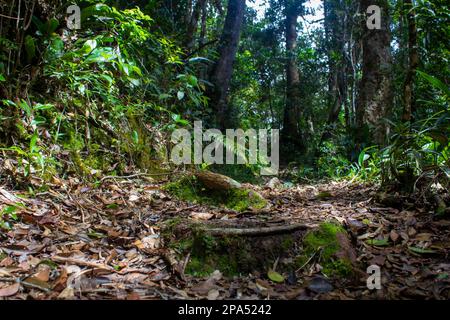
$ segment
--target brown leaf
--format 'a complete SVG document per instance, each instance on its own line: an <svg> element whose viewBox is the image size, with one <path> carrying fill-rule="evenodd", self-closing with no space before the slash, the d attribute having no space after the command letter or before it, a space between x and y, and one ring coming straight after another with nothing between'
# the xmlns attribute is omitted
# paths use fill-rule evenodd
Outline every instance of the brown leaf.
<svg viewBox="0 0 450 320"><path fill-rule="evenodd" d="M41 270L34 275L34 278L38 279L38 280L43 282L47 282L49 281L50 271L50 267L46 265L42 265Z"/></svg>
<svg viewBox="0 0 450 320"><path fill-rule="evenodd" d="M14 262L14 261L11 257L7 257L5 258L0 262L0 266L2 267L6 267L11 266Z"/></svg>
<svg viewBox="0 0 450 320"><path fill-rule="evenodd" d="M66 267L62 268L61 273L59 277L56 281L53 290L60 291L67 287L66 286L68 277L68 273Z"/></svg>
<svg viewBox="0 0 450 320"><path fill-rule="evenodd" d="M398 240L399 236L399 235L395 230L391 230L390 235L391 240L394 242L396 242Z"/></svg>
<svg viewBox="0 0 450 320"><path fill-rule="evenodd" d="M414 236L417 232L413 227L409 227L408 230L408 236L410 237Z"/></svg>
<svg viewBox="0 0 450 320"><path fill-rule="evenodd" d="M18 291L20 287L20 285L19 283L15 283L11 285L3 288L0 288L0 297L7 297L15 295Z"/></svg>
<svg viewBox="0 0 450 320"><path fill-rule="evenodd" d="M425 241L427 242L431 240L432 234L430 233L421 233L416 235L415 240L420 241Z"/></svg>

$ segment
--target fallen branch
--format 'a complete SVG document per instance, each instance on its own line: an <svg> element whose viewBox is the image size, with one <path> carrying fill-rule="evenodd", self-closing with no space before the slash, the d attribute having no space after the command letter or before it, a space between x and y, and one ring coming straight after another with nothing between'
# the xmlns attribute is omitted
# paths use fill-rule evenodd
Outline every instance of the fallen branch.
<svg viewBox="0 0 450 320"><path fill-rule="evenodd" d="M281 234L303 229L308 229L316 227L316 225L308 224L294 224L290 225L278 226L273 227L251 228L240 229L238 228L213 228L204 230L208 233L212 235L225 235L248 236L261 236L266 235Z"/></svg>

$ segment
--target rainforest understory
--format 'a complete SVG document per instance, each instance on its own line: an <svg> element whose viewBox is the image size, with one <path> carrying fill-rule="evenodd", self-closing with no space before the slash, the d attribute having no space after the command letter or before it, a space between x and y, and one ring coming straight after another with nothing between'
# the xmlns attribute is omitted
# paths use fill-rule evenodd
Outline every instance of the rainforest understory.
<svg viewBox="0 0 450 320"><path fill-rule="evenodd" d="M449 88L450 16L447 0L407 0L137 0L1 0L0 9L0 300L74 300L269 299L286 300L405 299L450 300L450 92ZM228 130L241 135L228 140ZM195 131L200 120L205 132ZM181 139L189 146L180 150Z"/></svg>

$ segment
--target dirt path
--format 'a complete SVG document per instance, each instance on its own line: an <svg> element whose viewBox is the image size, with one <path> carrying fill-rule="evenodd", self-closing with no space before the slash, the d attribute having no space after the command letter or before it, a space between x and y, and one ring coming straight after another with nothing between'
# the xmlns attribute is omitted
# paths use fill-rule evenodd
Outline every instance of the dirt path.
<svg viewBox="0 0 450 320"><path fill-rule="evenodd" d="M372 187L342 182L319 185L294 187L283 190L258 188L259 192L271 202L271 208L259 213L238 213L228 210L189 204L175 200L160 190L158 185L136 180L108 181L96 189L81 185L74 179L63 184L57 181L47 192L24 198L18 193L0 187L0 204L5 220L10 220L12 229L0 235L0 298L32 299L171 299L190 298L230 299L241 298L304 299L384 299L405 298L450 299L449 220L434 220L429 212L413 209L403 210L381 206L372 201L376 190ZM196 278L186 275L184 279L173 272L174 266L186 261L175 261L169 249L164 247L159 236L161 222L175 217L182 217L198 220L260 221L289 224L300 223L316 224L326 221L336 221L342 224L350 235L360 269L361 279L328 279L321 275L319 261L313 257L300 271L286 276L286 282L277 284L268 279L266 273L256 272L229 279L216 272L207 278ZM367 290L365 270L370 265L377 265L381 268L382 290ZM19 219L13 221L15 213Z"/></svg>

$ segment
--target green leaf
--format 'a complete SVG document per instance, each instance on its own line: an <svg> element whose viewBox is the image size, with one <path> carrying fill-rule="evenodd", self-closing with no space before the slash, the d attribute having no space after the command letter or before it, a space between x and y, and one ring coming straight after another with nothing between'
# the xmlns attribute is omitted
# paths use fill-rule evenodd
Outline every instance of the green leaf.
<svg viewBox="0 0 450 320"><path fill-rule="evenodd" d="M80 49L80 53L84 55L91 53L97 46L97 41L95 40L88 40L82 45L84 46Z"/></svg>
<svg viewBox="0 0 450 320"><path fill-rule="evenodd" d="M116 203L110 203L112 204L108 204L106 207L106 208L111 209L116 209L120 206Z"/></svg>
<svg viewBox="0 0 450 320"><path fill-rule="evenodd" d="M360 167L362 167L365 161L369 159L370 157L371 156L364 151L366 150L363 150L359 155L358 159L358 163Z"/></svg>
<svg viewBox="0 0 450 320"><path fill-rule="evenodd" d="M195 57L188 60L189 63L204 62L213 62L212 60L202 57Z"/></svg>
<svg viewBox="0 0 450 320"><path fill-rule="evenodd" d="M389 246L389 241L386 239L370 239L366 241L367 244L375 246Z"/></svg>
<svg viewBox="0 0 450 320"><path fill-rule="evenodd" d="M89 237L94 238L100 239L105 237L105 235L101 233L94 231L90 231L92 232L88 232L87 234Z"/></svg>
<svg viewBox="0 0 450 320"><path fill-rule="evenodd" d="M267 274L268 278L274 282L278 283L282 283L286 280L285 279L282 275L275 271L271 270L269 270Z"/></svg>
<svg viewBox="0 0 450 320"><path fill-rule="evenodd" d="M55 32L59 25L59 21L55 18L51 18L47 23L47 34L50 35Z"/></svg>
<svg viewBox="0 0 450 320"><path fill-rule="evenodd" d="M167 94L160 94L158 98L160 99L158 100L163 100L167 99L171 97L171 95Z"/></svg>
<svg viewBox="0 0 450 320"><path fill-rule="evenodd" d="M19 104L19 106L26 114L26 115L30 117L32 114L32 110L31 108L26 101L22 100Z"/></svg>
<svg viewBox="0 0 450 320"><path fill-rule="evenodd" d="M139 138L138 133L135 129L132 134L132 138L135 145L136 143L136 146L139 142Z"/></svg>
<svg viewBox="0 0 450 320"><path fill-rule="evenodd" d="M35 153L35 152L39 151L39 147L38 149L37 144L38 135L36 133L31 137L30 144L30 151L31 153Z"/></svg>
<svg viewBox="0 0 450 320"><path fill-rule="evenodd" d="M194 75L189 75L187 78L188 82L191 86L196 87L198 85L198 81L197 77L193 76Z"/></svg>
<svg viewBox="0 0 450 320"><path fill-rule="evenodd" d="M445 95L449 97L450 95L450 91L447 85L445 84L440 80L426 73L419 70L416 70L419 75L424 79L429 82L432 86L441 90Z"/></svg>
<svg viewBox="0 0 450 320"><path fill-rule="evenodd" d="M47 110L55 108L53 104L43 104L39 103L34 106L35 111L36 110Z"/></svg>
<svg viewBox="0 0 450 320"><path fill-rule="evenodd" d="M2 82L6 81L6 80L2 74L0 74L0 82Z"/></svg>
<svg viewBox="0 0 450 320"><path fill-rule="evenodd" d="M29 35L28 34L25 38L25 49L27 57L27 61L29 64L34 57L35 57L36 53L36 49L35 40Z"/></svg>
<svg viewBox="0 0 450 320"><path fill-rule="evenodd" d="M40 34L40 35L44 35L46 32L46 25L38 18L34 15L32 17L32 22L34 23L38 30Z"/></svg>
<svg viewBox="0 0 450 320"><path fill-rule="evenodd" d="M420 254L431 254L436 253L436 251L431 249L425 249L413 246L410 246L409 249L412 252Z"/></svg>

